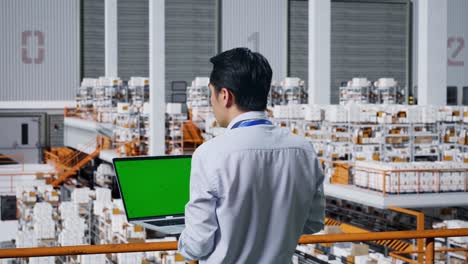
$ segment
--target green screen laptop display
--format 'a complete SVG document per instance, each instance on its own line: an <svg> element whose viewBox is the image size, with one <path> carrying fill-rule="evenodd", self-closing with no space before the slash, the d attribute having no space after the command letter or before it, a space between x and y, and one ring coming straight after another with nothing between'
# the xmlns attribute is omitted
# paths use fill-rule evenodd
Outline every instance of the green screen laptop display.
<svg viewBox="0 0 468 264"><path fill-rule="evenodd" d="M191 165L191 156L180 157L121 159L114 160L114 164L117 174L122 196L126 209L128 218L131 219L160 216L179 215L184 213L185 204L189 201L189 181Z"/></svg>

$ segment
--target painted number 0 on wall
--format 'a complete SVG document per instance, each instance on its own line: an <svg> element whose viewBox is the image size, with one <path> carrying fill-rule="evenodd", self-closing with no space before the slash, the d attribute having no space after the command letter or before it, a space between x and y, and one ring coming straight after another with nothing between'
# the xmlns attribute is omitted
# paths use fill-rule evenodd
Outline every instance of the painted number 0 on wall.
<svg viewBox="0 0 468 264"><path fill-rule="evenodd" d="M22 34L22 42L21 40L22 48L22 62L25 64L40 64L44 61L45 53L44 43L45 41L44 33L41 31L36 31L23 31ZM30 41L34 41L37 40L37 48L36 57L33 58L29 55L31 55L28 45Z"/></svg>
<svg viewBox="0 0 468 264"><path fill-rule="evenodd" d="M463 37L449 37L448 40L447 44L448 50L448 66L452 66L463 67L464 65L464 61L462 57L462 52L465 47L465 41Z"/></svg>

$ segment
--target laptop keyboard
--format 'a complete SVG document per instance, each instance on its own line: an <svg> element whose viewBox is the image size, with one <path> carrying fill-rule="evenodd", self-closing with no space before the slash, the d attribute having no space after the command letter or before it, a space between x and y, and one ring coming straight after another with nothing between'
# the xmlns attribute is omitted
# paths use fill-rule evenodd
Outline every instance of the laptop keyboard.
<svg viewBox="0 0 468 264"><path fill-rule="evenodd" d="M151 221L145 222L148 224L158 226L168 226L177 225L181 225L185 224L185 220L183 219L171 219L169 220L163 220L155 221Z"/></svg>

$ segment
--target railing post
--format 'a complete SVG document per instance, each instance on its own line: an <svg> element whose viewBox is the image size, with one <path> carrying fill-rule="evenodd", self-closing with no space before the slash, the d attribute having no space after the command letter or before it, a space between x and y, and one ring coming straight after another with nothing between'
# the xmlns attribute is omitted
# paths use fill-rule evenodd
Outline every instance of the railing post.
<svg viewBox="0 0 468 264"><path fill-rule="evenodd" d="M417 220L417 231L421 231L424 230L425 226L425 218L424 213L416 211L406 209L393 206L389 206L388 209L398 212L403 213L410 215L415 216ZM420 238L418 239L417 240L417 247L418 251L423 251L424 245L424 239ZM424 261L424 257L423 253L418 253L418 263L423 263Z"/></svg>
<svg viewBox="0 0 468 264"><path fill-rule="evenodd" d="M383 193L383 196L386 196L386 172L383 172L382 177L383 175L383 191L382 189Z"/></svg>
<svg viewBox="0 0 468 264"><path fill-rule="evenodd" d="M425 218L424 213L419 212L418 211L416 215L417 219L417 230L420 231L425 229ZM417 246L418 250L423 250L424 244L424 243L423 239L417 239ZM422 253L418 253L418 263L423 263L424 257Z"/></svg>
<svg viewBox="0 0 468 264"><path fill-rule="evenodd" d="M425 255L426 264L433 264L434 262L434 243L434 238L426 238L426 251Z"/></svg>

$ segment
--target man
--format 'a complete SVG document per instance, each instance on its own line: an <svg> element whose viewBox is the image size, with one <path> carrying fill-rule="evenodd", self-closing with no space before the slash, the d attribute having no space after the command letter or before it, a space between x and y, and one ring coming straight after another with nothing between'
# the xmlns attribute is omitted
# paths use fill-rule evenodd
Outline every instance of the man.
<svg viewBox="0 0 468 264"><path fill-rule="evenodd" d="M272 75L272 71L268 62L262 55L245 48L237 48L222 53L210 59L213 67L210 79L211 102L215 117L220 125L227 128L226 133L201 145L193 154L190 184L190 199L185 209L185 219L186 227L179 238L179 252L188 260L196 259L203 263L290 263L300 234L317 232L322 229L324 218L324 198L322 189L323 175L312 145L303 138L295 135L286 130L272 125L265 113Z"/></svg>

